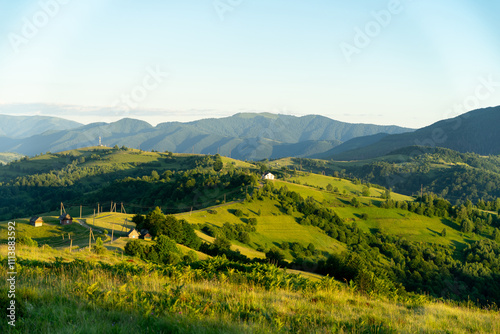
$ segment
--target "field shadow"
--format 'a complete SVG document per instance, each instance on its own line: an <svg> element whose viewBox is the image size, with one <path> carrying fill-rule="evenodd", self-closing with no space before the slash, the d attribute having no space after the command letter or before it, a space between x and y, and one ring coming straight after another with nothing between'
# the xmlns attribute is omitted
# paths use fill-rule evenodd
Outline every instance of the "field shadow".
<svg viewBox="0 0 500 334"><path fill-rule="evenodd" d="M426 229L431 232L431 234L432 232L434 236L441 236L441 233L436 231L429 228Z"/></svg>

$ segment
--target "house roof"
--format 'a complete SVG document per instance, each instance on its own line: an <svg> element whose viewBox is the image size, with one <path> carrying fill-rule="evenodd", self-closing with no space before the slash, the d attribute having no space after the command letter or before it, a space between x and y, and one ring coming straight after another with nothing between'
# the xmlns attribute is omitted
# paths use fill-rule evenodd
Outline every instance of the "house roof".
<svg viewBox="0 0 500 334"><path fill-rule="evenodd" d="M39 220L43 220L43 218L39 216L34 216L30 218L30 222L38 221Z"/></svg>
<svg viewBox="0 0 500 334"><path fill-rule="evenodd" d="M59 220L73 220L73 218L68 214L62 214L59 218Z"/></svg>
<svg viewBox="0 0 500 334"><path fill-rule="evenodd" d="M133 229L129 230L128 235L135 233L134 232L138 235L140 235L140 234L135 228L131 228Z"/></svg>

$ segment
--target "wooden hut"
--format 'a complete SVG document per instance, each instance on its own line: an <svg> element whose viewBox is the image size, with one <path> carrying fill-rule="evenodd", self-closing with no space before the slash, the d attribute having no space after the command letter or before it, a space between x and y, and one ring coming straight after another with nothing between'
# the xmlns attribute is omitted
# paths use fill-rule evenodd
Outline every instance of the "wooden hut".
<svg viewBox="0 0 500 334"><path fill-rule="evenodd" d="M59 218L60 224L63 225L71 224L73 222L73 218L68 214L64 213L66 214L62 214Z"/></svg>
<svg viewBox="0 0 500 334"><path fill-rule="evenodd" d="M137 239L138 239L140 235L138 231L134 228L132 229L128 232L128 238Z"/></svg>
<svg viewBox="0 0 500 334"><path fill-rule="evenodd" d="M36 216L32 216L30 220L30 224L34 226L35 227L41 227L43 225L43 221L42 217Z"/></svg>

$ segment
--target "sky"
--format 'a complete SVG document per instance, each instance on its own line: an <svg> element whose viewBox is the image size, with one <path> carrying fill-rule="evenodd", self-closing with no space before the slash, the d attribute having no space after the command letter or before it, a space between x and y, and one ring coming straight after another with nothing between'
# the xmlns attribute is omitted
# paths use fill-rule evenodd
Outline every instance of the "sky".
<svg viewBox="0 0 500 334"><path fill-rule="evenodd" d="M57 116L85 123L114 121L126 117L141 119L155 125L162 122L229 116L239 112L268 112L295 115L319 114L338 120L353 123L391 124L413 128L419 128L473 109L500 105L500 22L497 18L500 3L491 1L435 0L346 1L334 0L301 1L295 0L45 0L0 0L0 113L12 115L42 115Z"/></svg>

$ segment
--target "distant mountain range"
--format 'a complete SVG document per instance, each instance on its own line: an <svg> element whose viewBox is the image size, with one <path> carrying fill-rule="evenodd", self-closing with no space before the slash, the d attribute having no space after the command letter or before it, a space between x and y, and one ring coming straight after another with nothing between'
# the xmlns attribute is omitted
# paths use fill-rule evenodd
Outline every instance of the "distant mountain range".
<svg viewBox="0 0 500 334"><path fill-rule="evenodd" d="M0 137L21 138L26 138L34 135L41 134L49 130L64 130L73 129L82 126L82 124L72 121L54 117L40 116L16 116L0 115Z"/></svg>
<svg viewBox="0 0 500 334"><path fill-rule="evenodd" d="M497 128L500 123L500 107L496 107L471 111L463 115L416 130L394 126L382 126L366 124L353 124L341 122L322 116L312 115L300 117L266 113L242 113L219 119L204 119L187 123L175 122L160 123L155 127L144 121L127 118L111 123L95 123L84 125L58 118L36 116L30 117L0 116L0 152L12 152L28 155L33 155L49 151L55 152L95 145L102 136L102 144L109 146L124 146L146 150L169 151L180 153L220 154L243 160L273 159L291 156L339 160L345 161L367 159L386 155L392 151L409 146L420 146L443 147L465 153L472 152L483 155L500 154L500 132Z"/></svg>
<svg viewBox="0 0 500 334"><path fill-rule="evenodd" d="M413 132L389 135L381 135L357 138L347 142L321 155L322 158L338 160L357 160L373 158L385 155L398 149L410 146L416 146L441 147L451 149L463 153L476 153L482 155L500 155L500 133L498 129L500 125L500 106L471 111L454 118L441 121Z"/></svg>
<svg viewBox="0 0 500 334"><path fill-rule="evenodd" d="M315 115L299 117L266 113L257 114L241 113L230 117L215 119L207 119L186 123L174 122L162 123L154 127L146 122L128 118L112 123L95 123L84 125L55 118L43 118L43 127L39 118L17 118L11 115L9 120L12 128L24 128L23 135L13 135L12 131L4 131L5 135L0 138L0 152L15 152L27 155L33 155L48 151L54 152L95 145L102 136L102 143L108 146L120 145L147 150L170 151L180 153L194 153L213 154L218 153L240 159L249 159L258 160L268 158L277 158L289 156L305 157L326 152L350 139L381 133L396 134L408 132L414 130L395 126L382 126L366 124L353 124L336 121L326 117Z"/></svg>

